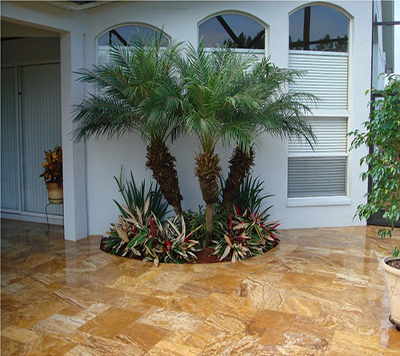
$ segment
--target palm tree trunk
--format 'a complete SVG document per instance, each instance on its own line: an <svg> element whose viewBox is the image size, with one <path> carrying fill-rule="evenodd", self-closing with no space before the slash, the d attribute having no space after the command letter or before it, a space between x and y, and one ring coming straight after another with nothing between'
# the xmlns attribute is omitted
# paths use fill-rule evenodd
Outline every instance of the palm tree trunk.
<svg viewBox="0 0 400 356"><path fill-rule="evenodd" d="M209 246L212 240L213 234L213 222L214 208L214 204L206 204L206 232L207 236L205 241L204 242L204 247L205 247Z"/></svg>
<svg viewBox="0 0 400 356"><path fill-rule="evenodd" d="M159 185L163 196L172 207L177 215L181 215L182 211L181 202L183 198L180 192L178 176L175 166L176 159L171 154L167 145L163 142L161 143L150 143L147 147L147 154L146 156L147 160L146 165L152 172L153 177Z"/></svg>
<svg viewBox="0 0 400 356"><path fill-rule="evenodd" d="M252 167L254 166L254 151L251 147L248 155L242 150L238 147L236 147L233 152L232 156L229 162L229 174L225 186L223 193L223 206L228 210L231 205L235 199L237 194L238 189L250 172Z"/></svg>
<svg viewBox="0 0 400 356"><path fill-rule="evenodd" d="M198 153L195 159L196 160L195 175L198 177L203 199L206 204L206 227L207 235L203 245L207 246L210 245L213 235L213 209L218 200L219 190L219 186L218 181L222 170L219 164L219 155L205 152L203 153Z"/></svg>

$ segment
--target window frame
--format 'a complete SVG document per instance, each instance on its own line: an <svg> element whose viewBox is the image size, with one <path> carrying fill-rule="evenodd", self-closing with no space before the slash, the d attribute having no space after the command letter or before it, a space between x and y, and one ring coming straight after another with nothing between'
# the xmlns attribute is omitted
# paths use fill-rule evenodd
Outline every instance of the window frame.
<svg viewBox="0 0 400 356"><path fill-rule="evenodd" d="M348 41L347 52L323 51L307 50L309 51L299 50L295 50L289 49L289 38L287 47L288 53L288 59L291 51L308 52L315 55L319 52L324 52L330 54L347 54L347 85L346 90L347 102L346 109L329 109L313 110L311 114L307 113L303 118L307 119L327 117L345 118L347 125L347 132L351 123L350 104L351 94L350 89L351 85L352 49L353 34L352 21L353 17L343 9L333 4L308 3L300 6L291 11L288 15L288 28L290 25L290 16L296 12L308 6L322 5L337 11L348 19ZM317 157L318 155L314 153L294 154L289 153L289 140L287 143L287 152L286 203L286 207L328 206L341 205L349 205L353 202L350 196L350 183L351 171L349 161L349 151L348 153L349 142L346 135L346 153L339 153L323 154L330 157L346 157L346 165L345 169L346 173L345 191L345 195L333 196L318 196L296 197L288 197L289 169L289 159L292 157Z"/></svg>

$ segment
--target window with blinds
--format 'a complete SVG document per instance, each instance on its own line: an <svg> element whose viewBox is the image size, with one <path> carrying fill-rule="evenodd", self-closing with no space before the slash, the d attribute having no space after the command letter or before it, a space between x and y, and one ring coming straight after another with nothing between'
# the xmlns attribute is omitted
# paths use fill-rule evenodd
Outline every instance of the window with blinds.
<svg viewBox="0 0 400 356"><path fill-rule="evenodd" d="M319 5L302 8L290 16L289 61L289 68L302 72L302 76L295 81L291 87L296 90L311 93L320 98L315 106L311 107L314 111L318 110L316 115L305 118L310 124L317 138L317 142L313 150L304 139L292 137L289 141L288 148L288 198L346 196L347 176L347 128L348 116L347 112L348 104L348 56L347 49L349 20L337 11L331 8ZM335 26L323 26L327 18L335 18Z"/></svg>
<svg viewBox="0 0 400 356"><path fill-rule="evenodd" d="M314 152L305 139L294 138L289 142L288 177L288 198L303 197L332 196L346 196L347 141L346 139L347 127L347 118L341 117L332 117L330 118L313 118L308 120L312 127L318 139L317 143L314 147Z"/></svg>

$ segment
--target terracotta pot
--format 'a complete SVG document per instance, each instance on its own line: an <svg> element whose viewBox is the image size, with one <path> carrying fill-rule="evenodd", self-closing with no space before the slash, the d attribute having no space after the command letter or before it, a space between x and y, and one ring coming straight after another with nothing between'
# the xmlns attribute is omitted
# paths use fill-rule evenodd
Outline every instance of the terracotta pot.
<svg viewBox="0 0 400 356"><path fill-rule="evenodd" d="M388 261L396 260L400 260L400 258L387 257L383 259L382 264L383 267L386 272L388 289L390 302L391 314L391 318L396 326L400 326L400 269L392 267L387 264Z"/></svg>
<svg viewBox="0 0 400 356"><path fill-rule="evenodd" d="M63 185L59 186L57 185L59 184L55 183L46 182L46 184L48 192L49 201L53 204L62 204L63 202Z"/></svg>

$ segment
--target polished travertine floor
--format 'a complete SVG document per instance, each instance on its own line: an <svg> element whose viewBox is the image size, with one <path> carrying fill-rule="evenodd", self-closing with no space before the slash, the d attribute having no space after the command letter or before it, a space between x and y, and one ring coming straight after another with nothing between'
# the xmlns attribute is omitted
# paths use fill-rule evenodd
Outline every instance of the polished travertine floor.
<svg viewBox="0 0 400 356"><path fill-rule="evenodd" d="M45 225L2 220L1 317L2 355L276 355L400 355L400 335L388 321L389 309L383 271L377 262L400 240L380 241L376 236L376 229L371 227L294 230L282 231L282 245L264 255L235 265L228 263L209 265L161 265L158 269L150 263L110 256L99 250L100 237L91 237L76 243L63 241L62 228L53 227L50 236L44 235Z"/></svg>

